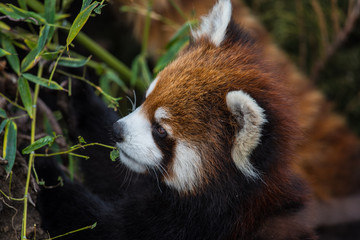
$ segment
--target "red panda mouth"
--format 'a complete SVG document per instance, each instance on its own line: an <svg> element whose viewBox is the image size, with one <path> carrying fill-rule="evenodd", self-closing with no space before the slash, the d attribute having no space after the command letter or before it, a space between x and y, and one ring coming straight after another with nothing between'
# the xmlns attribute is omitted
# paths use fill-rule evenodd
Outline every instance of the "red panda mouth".
<svg viewBox="0 0 360 240"><path fill-rule="evenodd" d="M138 161L123 150L119 148L118 149L120 157L120 161L125 165L132 170L133 170L137 172L143 172L146 170L146 166Z"/></svg>

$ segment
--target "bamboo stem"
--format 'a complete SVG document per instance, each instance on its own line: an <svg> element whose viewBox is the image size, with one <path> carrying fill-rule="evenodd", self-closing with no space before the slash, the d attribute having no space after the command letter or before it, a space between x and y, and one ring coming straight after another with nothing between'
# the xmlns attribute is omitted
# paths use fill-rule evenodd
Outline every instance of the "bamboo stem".
<svg viewBox="0 0 360 240"><path fill-rule="evenodd" d="M26 236L27 222L28 200L29 188L31 175L32 165L33 167L35 156L33 152L32 152L29 157L28 168L27 177L25 186L24 199L24 204L23 217L21 235L21 239L27 239ZM33 104L32 109L33 113L33 117L31 125L31 138L30 142L32 145L35 141L36 125L36 106L39 93L40 85L36 83L33 98ZM43 68L42 64L39 64L38 72L37 76L40 77L42 76Z"/></svg>

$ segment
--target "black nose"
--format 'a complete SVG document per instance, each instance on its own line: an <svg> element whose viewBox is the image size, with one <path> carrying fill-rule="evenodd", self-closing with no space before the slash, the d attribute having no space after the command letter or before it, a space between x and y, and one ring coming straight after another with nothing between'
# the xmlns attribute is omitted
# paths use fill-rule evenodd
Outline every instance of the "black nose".
<svg viewBox="0 0 360 240"><path fill-rule="evenodd" d="M113 135L114 137L117 142L121 142L124 141L124 131L123 127L124 129L123 123L118 121L113 124Z"/></svg>

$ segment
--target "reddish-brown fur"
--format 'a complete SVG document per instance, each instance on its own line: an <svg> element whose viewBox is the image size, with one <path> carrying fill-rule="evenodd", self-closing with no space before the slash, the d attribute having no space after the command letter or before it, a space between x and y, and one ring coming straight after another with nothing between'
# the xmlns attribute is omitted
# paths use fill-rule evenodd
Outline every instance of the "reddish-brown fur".
<svg viewBox="0 0 360 240"><path fill-rule="evenodd" d="M314 88L307 78L297 70L285 54L272 43L267 32L242 3L233 0L233 17L238 24L242 26L263 45L263 55L264 61L269 61L284 75L283 82L289 89L289 93L295 97L293 108L298 110L298 121L304 136L303 140L296 149L297 160L292 167L309 182L316 199L323 200L335 197L340 197L359 192L360 180L360 141L347 127L343 118L334 113L321 92ZM154 56L157 56L175 30L158 21L154 20L151 24L150 48ZM213 0L204 1L200 0L175 1L182 10L190 16L194 9L197 17L206 14L217 1ZM154 2L153 11L170 19L177 23L181 24L185 21L174 9L168 1L158 0ZM135 25L134 34L140 39L143 32L143 15L131 15L130 18ZM134 4L134 1L117 0L129 4ZM144 7L144 1L135 1Z"/></svg>
<svg viewBox="0 0 360 240"><path fill-rule="evenodd" d="M232 146L233 137L237 124L230 114L225 101L226 94L230 91L242 89L245 93L250 93L253 98L257 99L270 111L264 113L275 117L280 128L278 135L283 147L284 156L288 155L287 150L292 151L292 136L296 136L294 125L294 115L290 109L290 103L282 100L289 99L282 95L286 94L277 83L277 77L265 70L272 67L261 64L259 54L255 52L256 46L242 45L234 45L228 42L224 42L225 48L217 48L207 41L203 40L183 53L162 72L158 76L159 80L154 90L148 97L144 103L144 109L150 120L157 108L162 107L170 110L171 117L167 120L171 126L175 139L181 139L195 146L208 158L212 158L213 163L204 165L203 171L209 174L216 172L213 168L222 165L216 162L226 157L217 157L221 154L230 156L230 152L223 152L224 146ZM224 135L224 126L229 124L232 128L232 132ZM214 143L217 145L209 145L203 143ZM210 176L203 176L205 181ZM221 135L228 138L219 139Z"/></svg>

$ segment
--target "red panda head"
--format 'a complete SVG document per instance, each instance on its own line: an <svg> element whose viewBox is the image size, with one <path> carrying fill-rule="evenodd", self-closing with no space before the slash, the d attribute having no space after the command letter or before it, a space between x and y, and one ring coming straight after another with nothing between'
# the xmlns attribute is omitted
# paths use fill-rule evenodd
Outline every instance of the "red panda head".
<svg viewBox="0 0 360 240"><path fill-rule="evenodd" d="M261 49L251 37L237 27L231 20L231 4L229 0L218 1L208 16L203 18L199 29L193 32L193 40L188 48L181 52L178 57L161 72L150 86L146 94L146 100L139 108L127 116L117 121L114 126L121 161L129 168L140 173L145 173L152 169L162 173L162 181L171 188L181 192L199 191L221 179L239 178L248 181L264 181L272 171L277 171L278 166L285 163L290 154L294 122L285 93L276 83L277 76L269 71L269 66L263 62L259 53Z"/></svg>

